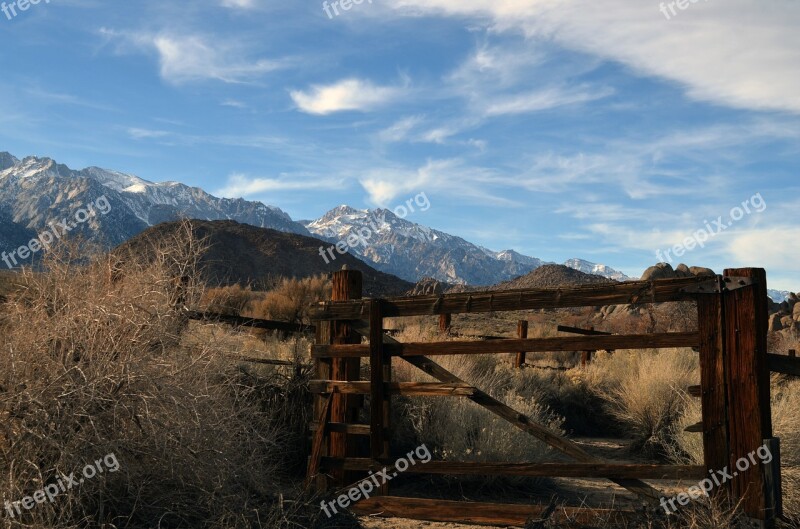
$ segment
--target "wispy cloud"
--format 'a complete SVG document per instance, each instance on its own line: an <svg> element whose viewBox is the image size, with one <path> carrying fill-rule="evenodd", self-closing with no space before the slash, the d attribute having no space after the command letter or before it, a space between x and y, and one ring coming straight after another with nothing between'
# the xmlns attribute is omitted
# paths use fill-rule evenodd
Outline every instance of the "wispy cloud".
<svg viewBox="0 0 800 529"><path fill-rule="evenodd" d="M789 0L778 0L772 8L745 0L693 4L691 11L669 21L659 12L657 2L631 2L627 0L612 0L592 3L575 0L472 0L386 0L399 14L466 17L483 22L496 31L521 30L535 43L545 38L569 48L622 63L648 75L653 75L682 83L689 97L744 108L786 110L800 113L800 71L795 66L800 63L800 34L796 30L800 17L800 4Z"/></svg>
<svg viewBox="0 0 800 529"><path fill-rule="evenodd" d="M103 27L99 32L109 40L117 43L120 51L143 50L155 53L158 58L160 76L169 83L177 84L205 80L216 80L228 83L240 83L254 80L267 73L287 66L287 61L282 59L247 59L247 50L244 45L230 39L213 39L195 34L152 33L142 32L123 32Z"/></svg>
<svg viewBox="0 0 800 529"><path fill-rule="evenodd" d="M485 111L488 116L529 113L595 101L612 95L615 91L608 87L594 87L583 85L585 86L561 87L552 87L499 99L488 104Z"/></svg>
<svg viewBox="0 0 800 529"><path fill-rule="evenodd" d="M369 111L392 102L402 96L405 92L405 88L389 86L378 86L367 80L351 78L327 85L312 85L308 90L294 90L290 92L291 98L302 112L319 115L325 115L337 112L348 111Z"/></svg>
<svg viewBox="0 0 800 529"><path fill-rule="evenodd" d="M296 175L278 178L253 177L240 173L233 173L228 178L225 186L214 193L220 196L227 197L246 197L272 191L297 191L334 189L341 188L343 180L334 178L315 178L310 175Z"/></svg>

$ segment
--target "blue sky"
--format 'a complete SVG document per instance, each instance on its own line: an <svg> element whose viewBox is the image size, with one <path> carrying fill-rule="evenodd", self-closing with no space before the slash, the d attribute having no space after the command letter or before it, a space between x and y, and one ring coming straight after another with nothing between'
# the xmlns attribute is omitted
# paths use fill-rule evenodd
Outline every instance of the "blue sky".
<svg viewBox="0 0 800 529"><path fill-rule="evenodd" d="M706 0L661 12L656 1L475 0L366 0L330 19L321 1L199 0L188 2L97 0L43 0L9 19L0 12L0 150L51 157L76 169L94 165L131 173L153 181L177 180L223 196L248 198L281 207L296 219L315 218L336 205L393 207L424 190L433 206L408 218L497 250L508 248L557 262L578 256L636 275L657 260L655 252L676 245L721 215L727 225L730 210L758 193L766 204L674 261L713 267L762 266L768 269L772 287L799 290L800 248L800 3L793 0L754 1Z"/></svg>

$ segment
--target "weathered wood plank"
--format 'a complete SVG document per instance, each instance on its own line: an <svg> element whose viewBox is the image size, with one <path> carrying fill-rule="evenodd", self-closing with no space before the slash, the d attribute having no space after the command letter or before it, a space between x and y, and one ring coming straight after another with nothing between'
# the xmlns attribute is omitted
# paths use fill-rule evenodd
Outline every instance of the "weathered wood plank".
<svg viewBox="0 0 800 529"><path fill-rule="evenodd" d="M384 457L384 414L383 405L386 394L384 379L383 320L380 300L372 300L370 307L370 332L369 336L370 358L370 425L371 429L370 444L370 456L375 459Z"/></svg>
<svg viewBox="0 0 800 529"><path fill-rule="evenodd" d="M725 340L722 299L722 294L706 294L698 297L697 303L699 332L701 337L700 352L701 382L701 401L703 429L704 464L709 471L723 470L728 464L729 443L728 432L727 370L725 360ZM729 490L730 484L726 482L714 489L713 494L723 496Z"/></svg>
<svg viewBox="0 0 800 529"><path fill-rule="evenodd" d="M768 306L766 272L763 268L727 269L723 275L754 278L755 284L726 293L723 297L726 339L725 344L728 379L729 453L729 468L733 469L737 460L758 449L765 439L772 438L772 426L770 409L770 375L767 363ZM731 481L731 490L734 501L741 500L742 511L749 517L769 522L765 494L765 473L763 465L753 465L746 470L734 475Z"/></svg>
<svg viewBox="0 0 800 529"><path fill-rule="evenodd" d="M556 328L559 332L563 332L582 335L612 335L613 333L602 331L598 331L593 328L589 329L585 329L576 327L564 326L560 325Z"/></svg>
<svg viewBox="0 0 800 529"><path fill-rule="evenodd" d="M517 338L522 340L523 339L527 339L528 335L528 320L519 320L517 328ZM514 363L514 367L518 369L522 367L525 363L526 357L526 351L519 351L516 355Z"/></svg>
<svg viewBox="0 0 800 529"><path fill-rule="evenodd" d="M325 425L329 422L332 397L329 395L325 401L317 421L323 426L314 433L309 464L307 469L306 486L310 486L318 474L322 460L325 438L327 431Z"/></svg>
<svg viewBox="0 0 800 529"><path fill-rule="evenodd" d="M392 298L384 300L384 317L397 317L427 315L450 314L592 306L651 303L690 300L695 298L694 294L683 292L684 288L709 280L708 276L650 281L637 281L612 284L576 286L564 289L531 289L488 292L479 292ZM365 300L346 302L322 302L312 308L311 317L316 320L361 319L368 317L369 302Z"/></svg>
<svg viewBox="0 0 800 529"><path fill-rule="evenodd" d="M475 394L476 389L468 384L434 383L412 382L393 382L384 384L386 394L409 396L446 396L467 397ZM371 382L359 382L325 380L311 380L309 384L310 391L315 394L367 395L372 391Z"/></svg>
<svg viewBox="0 0 800 529"><path fill-rule="evenodd" d="M350 435L363 436L370 436L370 426L363 424L352 424L334 423L328 422L326 428L328 432L346 433ZM310 431L315 432L319 429L320 423L314 420L310 425Z"/></svg>
<svg viewBox="0 0 800 529"><path fill-rule="evenodd" d="M765 474L767 517L769 519L776 519L783 515L783 508L782 495L783 491L781 473L781 461L780 438L764 439L764 442L772 456L772 461L765 465Z"/></svg>
<svg viewBox="0 0 800 529"><path fill-rule="evenodd" d="M489 411L503 418L515 426L578 461L588 463L603 463L602 459L594 457L574 442L531 420L527 417L480 390L476 390L475 394L469 398ZM443 382L453 384L465 384L465 382L433 361L425 357L414 356L403 358L429 375ZM635 480L613 480L618 484L631 491L652 501L656 501L660 496L657 491L645 483Z"/></svg>
<svg viewBox="0 0 800 529"><path fill-rule="evenodd" d="M704 467L700 465L680 465L581 463L492 463L431 461L424 464L411 465L405 472L421 474L464 475L498 475L540 477L634 479L674 480L700 480L708 476ZM360 470L365 471L382 469L386 464L379 460L364 458L323 458L322 467L326 469Z"/></svg>
<svg viewBox="0 0 800 529"><path fill-rule="evenodd" d="M588 350L668 348L677 347L692 347L700 345L700 335L694 332L628 335L560 337L529 339L509 339L493 341L459 341L432 343L417 342L390 344L385 345L385 351L395 357L431 356L440 355L514 353L521 351L538 352L579 351ZM356 344L354 345L316 345L312 347L312 357L317 358L357 358L369 356L370 349L368 344Z"/></svg>
<svg viewBox="0 0 800 529"><path fill-rule="evenodd" d="M550 511L552 507L541 505L501 504L465 502L384 496L361 501L350 507L351 512L366 516L378 516L388 518L406 518L410 519L480 525L525 527L529 519L535 519ZM557 524L575 523L596 526L599 520L604 520L611 524L622 523L637 515L632 511L593 509L569 507L556 507L548 519Z"/></svg>
<svg viewBox="0 0 800 529"><path fill-rule="evenodd" d="M332 274L332 299L342 301L361 298L363 294L363 279L361 271L343 269ZM334 394L331 406L331 421L350 424L358 422L359 412L363 404L363 395ZM360 358L338 358L333 359L330 378L334 380L352 381L360 379ZM329 456L340 457L362 455L357 452L358 448L355 443L348 443L347 434L334 432L330 436ZM332 323L333 333L332 344L360 344L361 338L352 328L349 322L336 321ZM339 485L356 481L357 475L351 474L333 474L334 482Z"/></svg>
<svg viewBox="0 0 800 529"><path fill-rule="evenodd" d="M315 326L291 323L279 321L250 318L209 312L189 311L182 313L189 319L214 323L221 323L236 326L241 326L259 329L280 331L290 333L311 333L315 332Z"/></svg>
<svg viewBox="0 0 800 529"><path fill-rule="evenodd" d="M800 376L800 359L794 357L775 354L768 354L767 357L768 366L770 371L783 374L795 376Z"/></svg>

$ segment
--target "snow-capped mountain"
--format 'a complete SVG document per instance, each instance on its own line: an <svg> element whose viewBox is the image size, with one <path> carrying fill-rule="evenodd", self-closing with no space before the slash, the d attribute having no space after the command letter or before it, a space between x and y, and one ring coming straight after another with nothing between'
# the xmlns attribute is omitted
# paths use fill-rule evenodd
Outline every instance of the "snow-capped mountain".
<svg viewBox="0 0 800 529"><path fill-rule="evenodd" d="M377 268L410 281L417 281L426 276L452 284L491 285L523 275L547 263L537 258L524 255L513 250L493 251L473 244L461 238L399 218L388 209L360 210L344 205L331 210L317 220L304 222L305 226L314 234L335 243L352 237L355 241L361 233L366 244L360 241L349 250ZM609 267L578 259L572 259L563 264L569 267L587 273L622 281L630 279L623 274Z"/></svg>
<svg viewBox="0 0 800 529"><path fill-rule="evenodd" d="M379 270L396 275L410 281L416 281L424 277L432 277L438 280L454 284L488 285L523 274L543 264L539 259L524 256L512 251L495 252L475 245L459 237L405 220L386 209L359 210L344 205L331 210L319 219L306 223L306 227L314 234L333 243L364 235L357 245L350 248L350 252L357 255Z"/></svg>
<svg viewBox="0 0 800 529"><path fill-rule="evenodd" d="M95 216L91 221L77 227L76 232L109 245L119 244L152 225L185 217L209 220L233 220L261 227L308 235L308 231L280 209L241 199L227 199L214 197L201 189L174 182L154 183L132 175L93 167L77 171L48 158L29 157L20 160L7 153L0 153L0 211L23 229L39 232L45 230L49 224L73 216L75 212L103 196L107 198L113 214Z"/></svg>
<svg viewBox="0 0 800 529"><path fill-rule="evenodd" d="M787 300L792 293L788 291L783 291L768 289L768 295L771 299L777 303L781 303Z"/></svg>
<svg viewBox="0 0 800 529"><path fill-rule="evenodd" d="M568 267L588 274L597 275L620 281L629 281L633 279L628 276L612 268L602 264L598 264L576 258L565 261L564 265Z"/></svg>
<svg viewBox="0 0 800 529"><path fill-rule="evenodd" d="M347 206L336 207L317 220L296 222L282 210L259 202L215 197L198 188L175 182L155 183L133 175L95 167L73 170L48 158L28 157L20 160L8 153L0 152L0 250L14 249L26 244L51 224L73 216L79 210L105 196L110 206L110 213L96 216L76 227L73 231L109 246L120 244L156 224L181 218L212 220L233 220L246 224L305 235L313 235L334 243L356 237L360 242L348 250L379 270L413 282L427 276L453 284L492 285L526 274L547 263L537 258L523 255L513 250L493 251L471 243L459 237L405 220L386 209L360 210ZM588 273L624 281L629 278L611 268L579 259L570 259L566 266Z"/></svg>

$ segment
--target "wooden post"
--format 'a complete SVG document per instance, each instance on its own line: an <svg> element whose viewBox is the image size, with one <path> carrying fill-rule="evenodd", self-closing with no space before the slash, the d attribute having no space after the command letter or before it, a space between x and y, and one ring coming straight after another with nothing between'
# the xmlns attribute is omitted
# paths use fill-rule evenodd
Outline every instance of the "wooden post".
<svg viewBox="0 0 800 529"><path fill-rule="evenodd" d="M519 320L517 330L517 337L520 339L526 339L528 336L528 320ZM515 357L514 367L519 369L525 364L526 356L526 352L518 352Z"/></svg>
<svg viewBox="0 0 800 529"><path fill-rule="evenodd" d="M697 297L698 323L700 338L701 394L703 434L704 461L707 471L714 473L728 467L729 457L727 382L728 378L725 360L725 338L723 312L723 294L702 294ZM731 484L726 482L713 489L713 494L726 497ZM718 285L721 289L722 280L718 278Z"/></svg>
<svg viewBox="0 0 800 529"><path fill-rule="evenodd" d="M733 475L731 482L731 491L733 502L740 502L744 515L762 522L764 527L773 527L776 514L767 499L773 495L774 491L767 492L766 467L756 458L756 464L751 463L745 468L737 468L737 460L746 459L768 440L772 439L772 428L770 398L770 374L767 355L768 305L766 271L760 268L726 269L723 277L741 277L750 278L756 283L723 293L723 311L724 357L727 379L729 446L728 468Z"/></svg>
<svg viewBox="0 0 800 529"><path fill-rule="evenodd" d="M341 301L362 298L362 275L361 271L343 269L332 274L332 301ZM359 411L363 401L363 397L359 395L348 395L334 394L331 404L330 418L331 422L353 424L357 422ZM331 361L330 380L356 381L360 379L360 358L338 358ZM348 443L348 434L341 432L330 432L328 454L332 457L358 456L355 444ZM353 331L349 322L343 321L333 321L332 326L332 344L355 344L360 343L361 339L359 335ZM337 470L331 473L337 485L343 485L352 478L353 474Z"/></svg>
<svg viewBox="0 0 800 529"><path fill-rule="evenodd" d="M386 389L387 383L391 382L391 356L385 353L383 345L383 321L381 300L372 300L370 304L370 329L369 333L370 351L370 453L371 459L388 462L389 456L389 438L386 434L390 418L390 406L389 395ZM380 494L388 495L388 481L380 487Z"/></svg>
<svg viewBox="0 0 800 529"><path fill-rule="evenodd" d="M797 356L796 350L792 349L788 351L788 356L792 358L796 358Z"/></svg>
<svg viewBox="0 0 800 529"><path fill-rule="evenodd" d="M448 334L450 331L452 318L452 314L446 313L448 314L439 314L439 329L440 333L444 334Z"/></svg>
<svg viewBox="0 0 800 529"><path fill-rule="evenodd" d="M309 464L308 477L309 481L314 478L313 472L316 464L313 460L314 456L321 458L329 453L328 441L325 437L326 430L325 425L320 424L316 433L315 440L318 435L322 437L318 442L322 445L316 448L312 447L312 460ZM332 343L332 321L319 321L316 326L315 333L315 343L322 345L328 345ZM331 398L319 394L314 399L314 418L322 417L330 421L331 405ZM325 380L330 379L332 368L332 359L314 359L314 371L316 379ZM318 492L325 493L329 487L328 476L319 472L316 476L316 487Z"/></svg>
<svg viewBox="0 0 800 529"><path fill-rule="evenodd" d="M587 364L591 362L592 355L592 351L582 351L581 354L581 364L582 368L586 368ZM588 331L594 332L595 330L595 326L591 326Z"/></svg>

